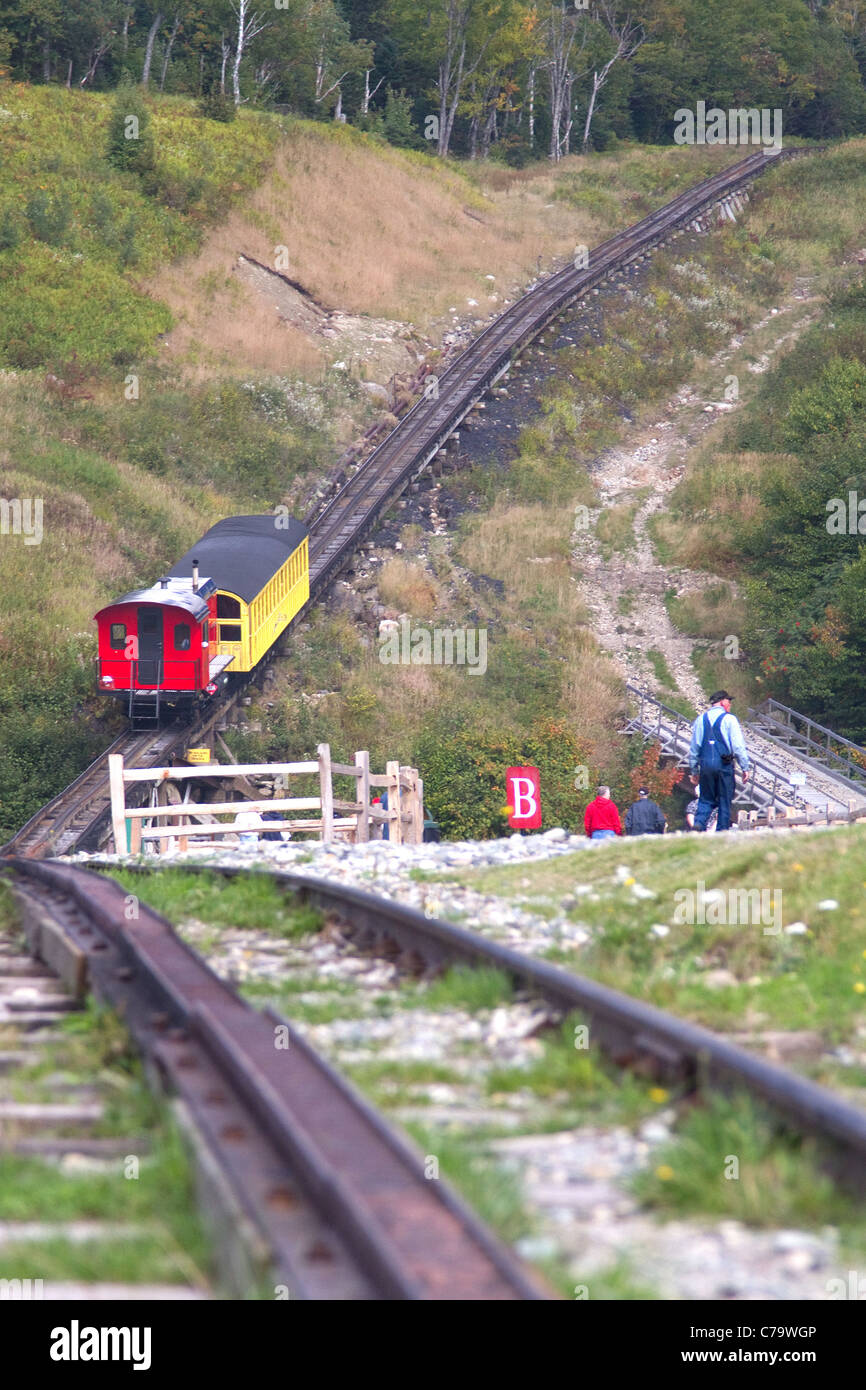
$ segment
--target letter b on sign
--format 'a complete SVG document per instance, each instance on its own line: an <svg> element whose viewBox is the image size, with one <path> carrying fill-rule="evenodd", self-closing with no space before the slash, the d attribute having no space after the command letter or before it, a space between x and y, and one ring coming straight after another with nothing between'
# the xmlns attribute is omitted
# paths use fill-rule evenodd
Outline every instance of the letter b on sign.
<svg viewBox="0 0 866 1390"><path fill-rule="evenodd" d="M539 769L531 767L509 767L506 773L507 795L508 804L512 809L508 818L508 825L515 829L540 828L542 822Z"/></svg>

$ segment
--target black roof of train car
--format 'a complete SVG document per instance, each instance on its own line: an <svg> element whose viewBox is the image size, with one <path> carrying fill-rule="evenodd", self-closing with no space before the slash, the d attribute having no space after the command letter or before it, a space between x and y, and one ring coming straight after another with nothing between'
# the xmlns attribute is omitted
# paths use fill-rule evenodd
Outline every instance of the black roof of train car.
<svg viewBox="0 0 866 1390"><path fill-rule="evenodd" d="M308 535L308 530L301 522L282 514L269 514L231 517L217 522L167 573L169 577L191 577L193 559L197 560L201 574L212 576L218 589L235 595L246 603L251 602L277 572Z"/></svg>

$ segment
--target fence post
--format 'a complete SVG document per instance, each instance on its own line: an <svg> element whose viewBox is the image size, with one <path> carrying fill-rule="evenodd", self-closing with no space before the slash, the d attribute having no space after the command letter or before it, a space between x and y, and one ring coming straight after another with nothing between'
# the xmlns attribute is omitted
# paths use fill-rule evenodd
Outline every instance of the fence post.
<svg viewBox="0 0 866 1390"><path fill-rule="evenodd" d="M423 840L423 816L421 808L418 773L416 769L407 766L400 769L401 773L408 785L408 794L404 808L407 814L411 817L405 839L405 843L420 844Z"/></svg>
<svg viewBox="0 0 866 1390"><path fill-rule="evenodd" d="M361 775L356 780L356 800L362 805L357 817L356 843L367 843L370 837L369 807L370 801L370 765L369 750L355 752L355 766L360 769Z"/></svg>
<svg viewBox="0 0 866 1390"><path fill-rule="evenodd" d="M122 754L108 754L112 828L116 853L124 856L127 852L127 839L125 813L125 790L123 778L124 759Z"/></svg>
<svg viewBox="0 0 866 1390"><path fill-rule="evenodd" d="M333 792L331 766L331 756L329 744L318 744L317 749L319 764L321 812L322 816L322 843L331 843L333 839Z"/></svg>
<svg viewBox="0 0 866 1390"><path fill-rule="evenodd" d="M389 779L389 784L387 789L390 820L389 829L389 838L392 843L402 844L402 813L400 779L400 767L398 761L388 761L386 765L386 774Z"/></svg>

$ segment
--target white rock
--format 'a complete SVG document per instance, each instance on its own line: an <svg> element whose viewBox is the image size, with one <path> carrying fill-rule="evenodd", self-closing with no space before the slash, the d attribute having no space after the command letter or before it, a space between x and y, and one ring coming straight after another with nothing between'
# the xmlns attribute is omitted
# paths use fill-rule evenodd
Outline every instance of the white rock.
<svg viewBox="0 0 866 1390"><path fill-rule="evenodd" d="M525 1236L515 1243L515 1249L522 1258L528 1260L541 1260L551 1258L557 1253L557 1245L551 1236Z"/></svg>
<svg viewBox="0 0 866 1390"><path fill-rule="evenodd" d="M723 968L707 971L702 977L702 983L707 987L711 989L717 989L735 986L739 983L735 975L730 971Z"/></svg>
<svg viewBox="0 0 866 1390"><path fill-rule="evenodd" d="M799 935L806 934L809 929L806 923L799 921L790 924L784 928L785 934L794 935Z"/></svg>
<svg viewBox="0 0 866 1390"><path fill-rule="evenodd" d="M648 934L660 938L666 937L669 933L670 929L667 925L657 923L652 925Z"/></svg>
<svg viewBox="0 0 866 1390"><path fill-rule="evenodd" d="M825 899L817 902L817 909L821 911L830 911L838 909L839 905L838 901L833 899Z"/></svg>
<svg viewBox="0 0 866 1390"><path fill-rule="evenodd" d="M467 305L470 307L477 307L478 300L471 299L467 299Z"/></svg>

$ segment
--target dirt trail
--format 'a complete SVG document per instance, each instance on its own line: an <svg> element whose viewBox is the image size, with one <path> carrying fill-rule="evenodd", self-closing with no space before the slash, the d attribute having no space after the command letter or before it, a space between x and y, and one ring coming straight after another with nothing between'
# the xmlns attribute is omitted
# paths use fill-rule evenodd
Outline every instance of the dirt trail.
<svg viewBox="0 0 866 1390"><path fill-rule="evenodd" d="M677 631L669 618L663 597L670 589L681 595L719 582L715 575L660 563L647 530L650 518L667 509L667 497L684 475L689 452L703 442L704 435L722 415L738 408L739 402L705 399L693 384L686 384L669 400L659 421L632 434L622 445L601 455L590 469L601 504L586 517L578 513L572 551L582 576L582 592L596 636L626 678L664 698L672 693L659 679L648 652L662 653L679 695L699 706L706 697L692 663L695 640ZM783 306L770 312L744 335L735 337L710 361L722 386L726 365L775 319L786 328L774 340L771 351L763 353L748 367L753 372L764 372L778 352L793 343L814 320L816 311L803 308L816 301L809 293L809 280L798 279ZM625 551L615 551L606 557L596 533L598 520L608 508L634 506L633 540Z"/></svg>
<svg viewBox="0 0 866 1390"><path fill-rule="evenodd" d="M670 589L680 596L721 582L712 574L659 562L647 528L651 518L667 509L667 497L684 475L690 450L699 446L721 415L737 410L743 401L706 400L692 383L683 385L663 408L664 419L634 432L622 445L600 456L591 470L601 504L586 517L579 511L573 536L573 556L582 575L582 593L596 636L625 677L669 703L673 692L660 678L648 653L660 653L680 695L699 710L707 698L691 659L697 641L675 629L663 598ZM776 319L780 330L767 350L756 352L746 369L755 375L766 371L780 351L792 345L816 319L819 297L812 294L810 278L798 278L783 302L709 361L722 385L728 364ZM748 728L744 731L749 751L786 775L806 771L808 782L800 790L800 801L822 808L829 804L866 806L866 795L855 793ZM633 540L625 550L605 555L596 533L598 520L608 508L634 506Z"/></svg>

